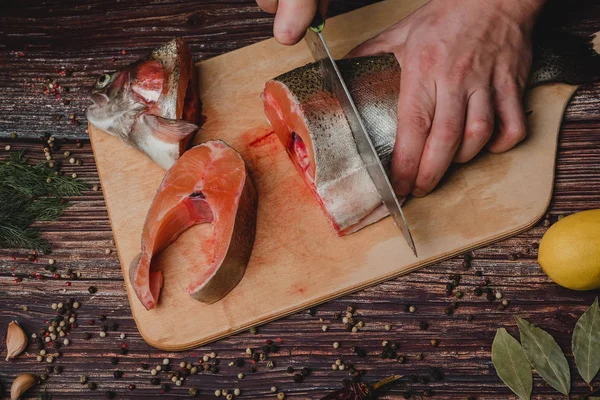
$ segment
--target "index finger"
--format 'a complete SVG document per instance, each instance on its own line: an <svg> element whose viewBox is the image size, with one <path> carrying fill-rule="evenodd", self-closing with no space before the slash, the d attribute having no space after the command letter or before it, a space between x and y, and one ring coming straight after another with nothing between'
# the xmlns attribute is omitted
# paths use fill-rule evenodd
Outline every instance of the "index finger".
<svg viewBox="0 0 600 400"><path fill-rule="evenodd" d="M277 41L286 45L293 45L300 41L313 20L317 11L317 0L279 0L274 25L274 35Z"/></svg>

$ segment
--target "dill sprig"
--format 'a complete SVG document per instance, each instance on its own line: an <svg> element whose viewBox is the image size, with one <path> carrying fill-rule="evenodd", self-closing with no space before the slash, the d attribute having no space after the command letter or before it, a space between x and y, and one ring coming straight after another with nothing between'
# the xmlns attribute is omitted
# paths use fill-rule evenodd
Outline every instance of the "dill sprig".
<svg viewBox="0 0 600 400"><path fill-rule="evenodd" d="M49 221L57 219L70 205L63 197L80 195L87 187L86 182L58 174L45 163L41 163L33 165L27 163L25 151L11 153L8 161L0 162L0 248L22 248L41 251L46 253L51 251L50 244L40 234L38 230L30 226L34 221Z"/></svg>

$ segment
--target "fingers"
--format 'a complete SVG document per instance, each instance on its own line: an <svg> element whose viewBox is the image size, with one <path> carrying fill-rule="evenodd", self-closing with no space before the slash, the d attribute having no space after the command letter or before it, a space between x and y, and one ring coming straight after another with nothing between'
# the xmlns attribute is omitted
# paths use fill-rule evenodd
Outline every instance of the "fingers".
<svg viewBox="0 0 600 400"><path fill-rule="evenodd" d="M391 170L394 189L399 196L405 196L410 193L416 179L423 150L429 134L434 114L435 100L435 88L430 80L425 79L418 73L412 74L406 70L402 70L401 77L400 94L398 104L398 124L395 145L392 160Z"/></svg>
<svg viewBox="0 0 600 400"><path fill-rule="evenodd" d="M494 115L492 99L492 88L484 88L475 91L469 98L467 108L467 113L465 127L462 141L454 158L454 162L464 163L469 161L476 156L489 140L492 135L494 128Z"/></svg>
<svg viewBox="0 0 600 400"><path fill-rule="evenodd" d="M523 91L518 86L512 79L506 79L495 83L494 100L498 122L496 135L492 140L488 146L489 151L496 153L506 151L512 148L526 137L526 130L525 115L522 100Z"/></svg>
<svg viewBox="0 0 600 400"><path fill-rule="evenodd" d="M260 8L264 11L268 13L275 14L277 10L278 2L278 0L256 0L257 3Z"/></svg>
<svg viewBox="0 0 600 400"><path fill-rule="evenodd" d="M344 58L360 57L390 52L389 44L378 36L370 39L357 46L344 56Z"/></svg>
<svg viewBox="0 0 600 400"><path fill-rule="evenodd" d="M432 191L442 178L452 161L461 142L465 123L467 95L462 90L449 88L445 85L438 88L436 100L435 116L430 134L428 138L420 161L417 178L412 194L417 197L421 197Z"/></svg>
<svg viewBox="0 0 600 400"><path fill-rule="evenodd" d="M282 44L289 45L295 44L302 39L306 30L310 25L317 11L317 0L278 0L277 12L274 24L274 35L277 41Z"/></svg>

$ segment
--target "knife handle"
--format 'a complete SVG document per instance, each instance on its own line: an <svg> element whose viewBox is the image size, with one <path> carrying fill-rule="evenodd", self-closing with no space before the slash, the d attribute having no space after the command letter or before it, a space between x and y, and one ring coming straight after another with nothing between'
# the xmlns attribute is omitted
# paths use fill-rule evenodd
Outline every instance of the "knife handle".
<svg viewBox="0 0 600 400"><path fill-rule="evenodd" d="M323 29L325 25L325 20L323 16L321 15L320 11L317 6L317 11L309 28L315 32L320 33Z"/></svg>

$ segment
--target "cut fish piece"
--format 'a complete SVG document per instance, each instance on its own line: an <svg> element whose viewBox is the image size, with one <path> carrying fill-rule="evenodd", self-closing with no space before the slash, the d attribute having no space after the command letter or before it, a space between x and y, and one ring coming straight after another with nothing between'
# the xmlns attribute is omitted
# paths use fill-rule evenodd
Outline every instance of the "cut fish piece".
<svg viewBox="0 0 600 400"><path fill-rule="evenodd" d="M321 75L317 64L309 64L267 82L263 96L265 113L274 130L286 148L292 160L324 209L336 231L341 235L351 233L384 217L388 214L357 150L352 133L340 105L326 85ZM400 68L395 58L391 55L341 60L337 64L347 84L383 165L389 167L395 139Z"/></svg>
<svg viewBox="0 0 600 400"><path fill-rule="evenodd" d="M257 195L243 160L237 152L222 141L211 141L192 148L183 154L168 172L160 186L150 207L143 230L141 252L133 261L129 270L130 280L137 296L147 310L156 307L163 282L162 272L153 268L152 261L155 256L177 239L180 234L195 224L210 223L214 225L214 253L210 266L193 266L189 272L190 283L186 290L194 299L207 303L214 303L222 298L237 285L243 276L253 247L256 223Z"/></svg>

